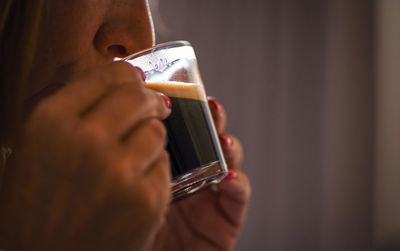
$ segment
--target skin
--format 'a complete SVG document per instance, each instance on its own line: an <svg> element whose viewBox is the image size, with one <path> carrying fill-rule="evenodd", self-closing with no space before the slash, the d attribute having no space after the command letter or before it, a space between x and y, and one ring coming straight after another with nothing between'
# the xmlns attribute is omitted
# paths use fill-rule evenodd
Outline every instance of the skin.
<svg viewBox="0 0 400 251"><path fill-rule="evenodd" d="M242 159L242 149L238 139L225 133L226 114L222 106L214 99L210 99L210 106L221 140L222 147L230 169L229 177L218 185L218 189L207 189L181 201L171 204L169 162L168 155L164 149L166 142L166 132L162 122L170 113L163 96L146 88L140 71L123 62L113 62L113 57L122 57L153 45L153 31L146 0L72 0L66 1L49 0L46 7L47 13L44 19L41 37L30 82L26 92L26 104L29 111L22 136L8 164L0 197L0 246L15 250L184 250L189 246L194 250L231 250L241 229L250 195L250 187L247 178L240 170Z"/></svg>

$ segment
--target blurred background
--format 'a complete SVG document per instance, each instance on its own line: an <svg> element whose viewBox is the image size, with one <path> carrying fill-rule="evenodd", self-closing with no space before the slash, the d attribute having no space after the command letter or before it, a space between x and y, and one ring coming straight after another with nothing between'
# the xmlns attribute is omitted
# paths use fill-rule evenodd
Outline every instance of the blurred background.
<svg viewBox="0 0 400 251"><path fill-rule="evenodd" d="M244 170L252 182L253 193L247 219L236 248L237 251L264 250L400 250L400 86L400 0L212 0L152 0L151 5L155 22L158 43L173 40L188 40L195 46L207 93L216 97L226 108L228 115L228 132L241 139L245 152Z"/></svg>

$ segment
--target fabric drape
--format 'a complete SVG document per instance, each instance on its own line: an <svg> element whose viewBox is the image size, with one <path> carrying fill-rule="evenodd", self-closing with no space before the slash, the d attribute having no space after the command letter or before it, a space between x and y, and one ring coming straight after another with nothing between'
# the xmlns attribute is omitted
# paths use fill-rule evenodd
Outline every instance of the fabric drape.
<svg viewBox="0 0 400 251"><path fill-rule="evenodd" d="M400 18L387 20L386 12L400 13L399 1L391 0L378 1L368 0L332 0L328 1L312 0L229 0L218 1L210 0L194 1L176 0L162 1L152 0L157 9L154 13L158 42L182 39L191 41L196 50L205 85L209 95L216 96L228 112L228 131L241 139L245 150L245 160L243 168L252 181L253 194L246 222L236 250L371 250L386 234L385 229L399 229L398 207L393 208L390 204L400 191L399 160L400 133L399 102L399 57L393 58L392 49L400 44L399 36L393 42L391 37L393 33L399 34ZM387 66L382 62L387 62L398 75L387 80ZM383 40L381 31L385 27L392 27L384 34L390 34ZM384 163L389 153L393 158L390 164ZM383 51L390 40L392 47ZM384 186L389 178L391 186ZM382 53L386 53L387 57L381 58Z"/></svg>

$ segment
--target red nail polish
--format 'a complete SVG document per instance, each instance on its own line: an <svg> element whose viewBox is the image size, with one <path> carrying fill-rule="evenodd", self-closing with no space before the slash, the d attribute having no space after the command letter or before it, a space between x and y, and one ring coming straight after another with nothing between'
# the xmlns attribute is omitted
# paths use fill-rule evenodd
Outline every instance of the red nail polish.
<svg viewBox="0 0 400 251"><path fill-rule="evenodd" d="M144 72L141 68L137 67L135 68L140 72L142 80L145 81L146 80L146 76Z"/></svg>
<svg viewBox="0 0 400 251"><path fill-rule="evenodd" d="M213 107L216 111L220 111L222 107L220 103L215 99L217 98L212 97L208 97L208 101L211 106L213 106Z"/></svg>
<svg viewBox="0 0 400 251"><path fill-rule="evenodd" d="M172 107L172 103L169 97L162 93L160 93L160 96L163 98L168 109L171 109Z"/></svg>
<svg viewBox="0 0 400 251"><path fill-rule="evenodd" d="M229 170L229 171L226 177L227 180L232 180L237 178L238 177L238 173L232 170Z"/></svg>
<svg viewBox="0 0 400 251"><path fill-rule="evenodd" d="M223 145L228 146L230 146L232 143L232 139L227 135L222 133L220 134L219 135L220 141L221 141Z"/></svg>

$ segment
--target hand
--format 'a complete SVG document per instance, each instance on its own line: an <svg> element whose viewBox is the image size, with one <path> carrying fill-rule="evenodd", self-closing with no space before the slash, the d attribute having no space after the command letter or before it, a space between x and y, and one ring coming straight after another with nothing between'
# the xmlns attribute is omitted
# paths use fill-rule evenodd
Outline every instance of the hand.
<svg viewBox="0 0 400 251"><path fill-rule="evenodd" d="M242 150L241 145L235 137L224 133L226 122L226 114L222 106L213 98L209 98L210 107L216 126L227 163L230 170L227 177L217 186L219 190L209 188L183 200L173 203L169 210L166 223L159 232L151 250L191 250L195 251L224 250L232 250L242 225L250 196L250 186L247 177L239 170L242 160Z"/></svg>
<svg viewBox="0 0 400 251"><path fill-rule="evenodd" d="M166 131L162 122L170 113L162 96L144 87L144 83L139 70L126 63L119 62L108 65L85 74L70 83L53 95L42 101L33 112L25 125L21 141L14 150L13 157L10 164L7 168L0 197L0 243L0 247L12 250L123 250L127 249L140 250L144 248L155 234L163 220L170 200L170 183L168 154L164 150L166 142Z"/></svg>

